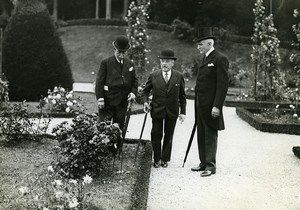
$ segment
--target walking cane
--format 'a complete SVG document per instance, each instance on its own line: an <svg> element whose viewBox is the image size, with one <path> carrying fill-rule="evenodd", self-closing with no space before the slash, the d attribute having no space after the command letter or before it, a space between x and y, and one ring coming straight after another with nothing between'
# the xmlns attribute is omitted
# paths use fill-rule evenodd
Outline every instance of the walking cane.
<svg viewBox="0 0 300 210"><path fill-rule="evenodd" d="M196 125L196 121L193 127L192 131L188 144L184 160L182 167L184 167L188 154L190 150L191 146L194 136L197 124Z"/></svg>
<svg viewBox="0 0 300 210"><path fill-rule="evenodd" d="M122 134L121 140L119 146L119 155L121 159L121 168L120 172L122 173L123 170L122 169L123 156L122 151L123 144L126 134L130 118L132 105L133 104L133 100L130 100L128 104L125 118Z"/></svg>
<svg viewBox="0 0 300 210"><path fill-rule="evenodd" d="M142 137L143 133L147 118L148 112L146 112L143 123L142 128L139 139L137 148L135 154L135 160L134 158L135 162L138 154L138 153L141 142Z"/></svg>

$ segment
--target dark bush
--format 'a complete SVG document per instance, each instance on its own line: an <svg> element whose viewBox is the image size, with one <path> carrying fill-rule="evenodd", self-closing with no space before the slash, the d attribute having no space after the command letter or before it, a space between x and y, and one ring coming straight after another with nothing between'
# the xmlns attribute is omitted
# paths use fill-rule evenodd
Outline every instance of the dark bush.
<svg viewBox="0 0 300 210"><path fill-rule="evenodd" d="M177 39L189 41L193 41L195 37L194 36L194 30L192 26L188 23L184 21L182 21L178 19L174 19L174 21L172 23L172 35L176 37Z"/></svg>
<svg viewBox="0 0 300 210"><path fill-rule="evenodd" d="M48 89L53 89L54 86L61 86L71 91L73 82L72 74L68 60L63 48L62 43L56 31L55 27L47 10L44 4L36 0L19 0L16 6L15 13L10 20L4 34L3 47L3 72L9 82L9 92L10 100L15 101L27 100L30 101L38 101L42 95L46 97Z"/></svg>

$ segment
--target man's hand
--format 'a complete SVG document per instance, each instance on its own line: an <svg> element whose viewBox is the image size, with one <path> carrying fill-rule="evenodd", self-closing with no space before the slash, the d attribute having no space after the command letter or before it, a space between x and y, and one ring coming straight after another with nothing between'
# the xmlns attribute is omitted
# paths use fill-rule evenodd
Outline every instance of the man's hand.
<svg viewBox="0 0 300 210"><path fill-rule="evenodd" d="M128 94L128 101L131 101L132 99L134 102L136 97L135 94L131 92L131 93Z"/></svg>
<svg viewBox="0 0 300 210"><path fill-rule="evenodd" d="M211 110L211 114L212 118L215 118L219 117L220 113L220 111L217 107L213 107L212 112Z"/></svg>
<svg viewBox="0 0 300 210"><path fill-rule="evenodd" d="M151 110L151 107L148 102L145 102L144 105L144 112L147 113Z"/></svg>
<svg viewBox="0 0 300 210"><path fill-rule="evenodd" d="M184 114L180 114L179 116L179 120L182 124L184 121L186 116Z"/></svg>
<svg viewBox="0 0 300 210"><path fill-rule="evenodd" d="M104 107L104 103L105 105L104 100L104 98L99 98L98 101L98 107L99 109L103 109Z"/></svg>

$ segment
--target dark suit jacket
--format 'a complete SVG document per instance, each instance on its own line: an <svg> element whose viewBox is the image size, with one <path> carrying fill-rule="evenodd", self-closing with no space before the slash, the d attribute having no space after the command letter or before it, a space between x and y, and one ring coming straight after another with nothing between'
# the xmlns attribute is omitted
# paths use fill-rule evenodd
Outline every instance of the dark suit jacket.
<svg viewBox="0 0 300 210"><path fill-rule="evenodd" d="M155 119L160 119L165 118L166 114L170 119L176 119L179 114L179 106L180 108L180 114L186 114L186 104L185 83L182 74L176 71L172 70L171 79L170 77L168 84L168 88L163 77L161 69L159 70L150 74L150 75L143 91L143 101L147 103L149 94L152 92L153 97L152 98L152 102L151 117Z"/></svg>
<svg viewBox="0 0 300 210"><path fill-rule="evenodd" d="M112 105L114 106L118 105L122 102L126 102L128 94L131 92L135 94L137 93L138 81L133 63L129 59L125 58L123 64L121 64L116 60L115 56L112 56L103 60L101 63L100 68L97 75L96 84L95 90L97 99L104 98L106 104Z"/></svg>
<svg viewBox="0 0 300 210"><path fill-rule="evenodd" d="M227 57L214 49L208 56L205 60L200 66L197 73L197 78L195 90L196 92L195 101L199 100L198 101L198 106L196 106L196 112L200 112L209 126L217 130L221 130L225 129L224 121L223 116L222 109L225 98L227 93L228 87L228 80L229 82L228 73L229 63ZM219 108L221 112L219 117L214 119L211 116L211 111L213 107Z"/></svg>

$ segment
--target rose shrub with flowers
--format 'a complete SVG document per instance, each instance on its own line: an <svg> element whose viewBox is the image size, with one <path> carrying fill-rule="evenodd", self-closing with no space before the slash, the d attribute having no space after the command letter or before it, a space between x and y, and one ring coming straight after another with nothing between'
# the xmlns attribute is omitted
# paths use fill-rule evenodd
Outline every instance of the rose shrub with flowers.
<svg viewBox="0 0 300 210"><path fill-rule="evenodd" d="M40 115L36 118L31 118L31 114L28 110L29 105L24 101L19 103L9 104L7 105L6 109L2 109L0 112L0 136L4 136L6 138L3 138L5 144L10 145L14 145L24 140L28 140L39 141L43 138L41 134L45 134L48 128L51 121L47 114L43 113L42 109L44 104L42 102L36 107L40 109Z"/></svg>
<svg viewBox="0 0 300 210"><path fill-rule="evenodd" d="M285 85L284 76L279 69L279 64L281 60L279 52L279 45L280 41L277 37L277 30L274 25L273 16L272 14L266 16L265 12L265 8L263 5L263 0L257 0L255 4L255 8L253 10L255 17L254 29L254 33L252 37L252 42L253 40L251 59L255 66L254 71L254 95L264 95L272 99L277 97L281 98L282 89ZM264 86L257 93L256 86L259 81Z"/></svg>
<svg viewBox="0 0 300 210"><path fill-rule="evenodd" d="M55 172L52 166L49 166L47 175L45 176L43 189L46 191L42 192L33 192L30 186L23 186L18 189L23 201L27 204L23 205L24 209L31 209L54 210L60 209L62 210L66 209L79 210L90 209L90 203L88 202L88 198L91 194L87 192L87 186L94 180L88 174L78 179L67 179L60 176Z"/></svg>
<svg viewBox="0 0 300 210"><path fill-rule="evenodd" d="M53 111L60 111L69 112L76 111L79 109L80 105L79 101L80 99L74 97L73 91L69 91L65 90L65 88L58 86L60 87L56 87L56 85L53 90L52 92L49 88L48 92L48 96L44 98L44 100L46 104L50 104L52 112Z"/></svg>
<svg viewBox="0 0 300 210"><path fill-rule="evenodd" d="M82 177L87 174L91 176L97 176L100 172L106 168L111 156L116 154L118 141L121 139L121 131L119 128L118 124L114 124L109 121L105 122L100 122L96 114L91 114L81 113L75 117L70 125L65 121L53 129L53 134L54 132L59 143L59 149L57 150L58 156L58 161L56 164L56 168L60 169L64 177L76 179Z"/></svg>

